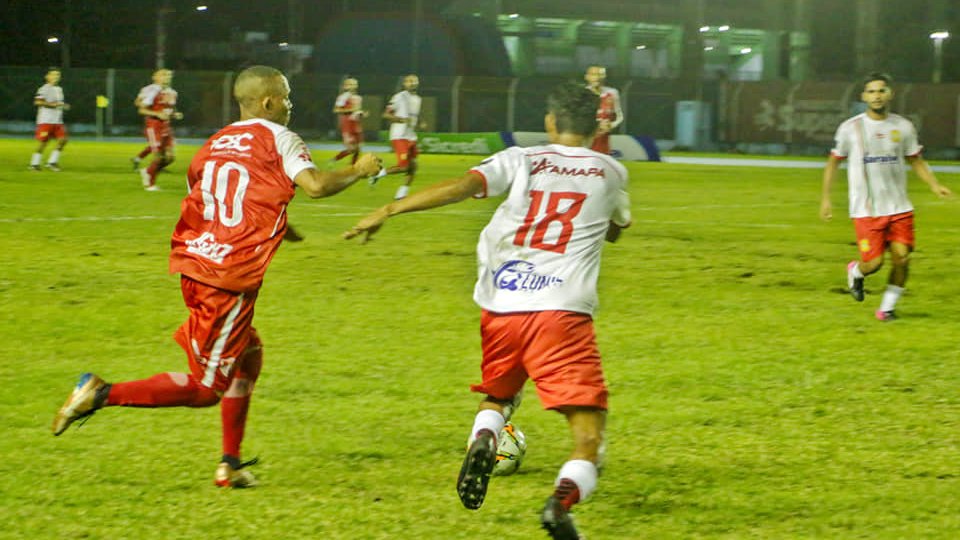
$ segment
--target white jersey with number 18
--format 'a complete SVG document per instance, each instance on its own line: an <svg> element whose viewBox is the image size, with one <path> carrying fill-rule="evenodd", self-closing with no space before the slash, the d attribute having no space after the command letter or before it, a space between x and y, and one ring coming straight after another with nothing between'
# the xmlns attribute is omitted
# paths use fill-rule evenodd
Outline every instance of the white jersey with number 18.
<svg viewBox="0 0 960 540"><path fill-rule="evenodd" d="M474 299L483 309L498 313L556 310L573 311L592 315L597 305L596 285L599 272L602 246L611 220L624 228L631 223L626 169L612 158L585 148L552 144L527 148L513 147L491 156L471 170L484 176L486 183L486 196L495 196L507 192L507 196L481 234L477 250L479 267Z"/></svg>

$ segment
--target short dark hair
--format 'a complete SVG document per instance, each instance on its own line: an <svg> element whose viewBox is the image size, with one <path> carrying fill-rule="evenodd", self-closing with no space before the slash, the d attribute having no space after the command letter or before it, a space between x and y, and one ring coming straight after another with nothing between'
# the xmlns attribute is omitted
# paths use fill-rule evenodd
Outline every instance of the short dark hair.
<svg viewBox="0 0 960 540"><path fill-rule="evenodd" d="M891 87L893 82L893 77L886 73L878 71L874 71L866 75L862 80L861 88L865 89L867 84L874 81L884 81L887 87Z"/></svg>
<svg viewBox="0 0 960 540"><path fill-rule="evenodd" d="M596 117L600 102L599 96L580 83L571 81L562 84L554 88L547 97L547 111L555 116L557 131L561 133L567 132L585 136L593 135L597 129L597 122Z"/></svg>

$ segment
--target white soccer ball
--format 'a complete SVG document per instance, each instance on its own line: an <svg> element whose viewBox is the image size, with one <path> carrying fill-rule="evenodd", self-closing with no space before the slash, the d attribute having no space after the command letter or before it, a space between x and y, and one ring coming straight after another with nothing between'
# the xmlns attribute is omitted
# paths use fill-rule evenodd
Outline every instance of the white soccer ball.
<svg viewBox="0 0 960 540"><path fill-rule="evenodd" d="M517 471L525 455L527 447L525 436L515 424L507 423L499 433L496 460L492 475L497 476L505 476L513 474Z"/></svg>

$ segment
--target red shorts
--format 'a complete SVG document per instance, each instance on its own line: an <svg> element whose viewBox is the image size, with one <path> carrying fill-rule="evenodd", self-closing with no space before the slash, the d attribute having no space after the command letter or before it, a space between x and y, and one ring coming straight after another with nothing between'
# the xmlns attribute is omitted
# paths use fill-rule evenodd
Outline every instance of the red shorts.
<svg viewBox="0 0 960 540"><path fill-rule="evenodd" d="M914 213L911 211L893 215L878 217L853 218L861 260L868 261L882 256L887 246L892 242L902 243L913 249L915 240L914 235Z"/></svg>
<svg viewBox="0 0 960 540"><path fill-rule="evenodd" d="M553 409L563 406L586 406L607 410L607 393L592 321L589 315L567 311L548 311L499 314L483 310L481 320L481 329L483 353L482 370L483 384L470 386L472 391L487 394L497 399L509 399L520 391L528 377L534 380L543 408Z"/></svg>
<svg viewBox="0 0 960 540"><path fill-rule="evenodd" d="M187 353L189 366L193 375L202 385L219 392L225 391L235 376L255 380L257 374L244 372L245 366L259 371L260 362L245 361L260 353L262 344L252 324L255 302L259 291L240 293L227 291L201 283L187 276L181 276L181 287L184 301L189 310L188 320L174 333L174 338Z"/></svg>
<svg viewBox="0 0 960 540"><path fill-rule="evenodd" d="M353 146L361 144L364 141L363 134L362 124L359 122L350 118L346 115L340 115L339 126L341 132L343 143L348 146Z"/></svg>
<svg viewBox="0 0 960 540"><path fill-rule="evenodd" d="M416 143L417 141L405 139L392 139L391 143L397 158L397 166L406 167L409 165L409 161L416 158L418 154Z"/></svg>
<svg viewBox="0 0 960 540"><path fill-rule="evenodd" d="M35 133L35 139L40 141L45 142L52 138L61 139L65 139L67 136L67 131L64 124L38 124Z"/></svg>
<svg viewBox="0 0 960 540"><path fill-rule="evenodd" d="M597 134L594 138L591 147L591 149L597 152L609 155L611 150L610 147L610 133L605 133L603 134Z"/></svg>
<svg viewBox="0 0 960 540"><path fill-rule="evenodd" d="M169 124L159 123L155 124L151 123L146 125L145 132L145 136L152 152L158 153L168 149L172 149L175 145L175 140L171 126Z"/></svg>

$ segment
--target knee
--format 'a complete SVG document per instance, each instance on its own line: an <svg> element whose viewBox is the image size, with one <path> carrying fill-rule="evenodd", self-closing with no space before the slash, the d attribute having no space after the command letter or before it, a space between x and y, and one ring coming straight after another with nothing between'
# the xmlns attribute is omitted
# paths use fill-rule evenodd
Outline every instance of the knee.
<svg viewBox="0 0 960 540"><path fill-rule="evenodd" d="M891 264L897 267L905 267L909 264L910 252L902 253L891 252Z"/></svg>
<svg viewBox="0 0 960 540"><path fill-rule="evenodd" d="M870 274L879 270L883 265L883 257L881 256L870 260L861 262L860 266L862 273L866 274Z"/></svg>

